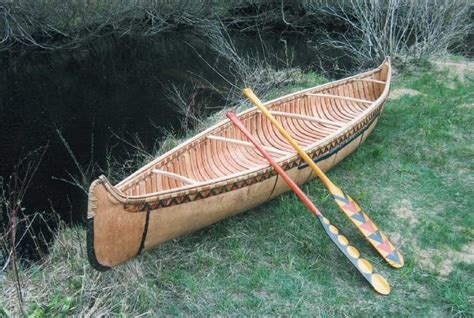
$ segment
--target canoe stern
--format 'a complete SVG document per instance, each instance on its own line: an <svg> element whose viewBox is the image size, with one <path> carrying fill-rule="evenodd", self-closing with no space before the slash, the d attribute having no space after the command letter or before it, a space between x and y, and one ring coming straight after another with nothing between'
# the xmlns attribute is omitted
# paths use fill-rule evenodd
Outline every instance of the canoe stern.
<svg viewBox="0 0 474 318"><path fill-rule="evenodd" d="M90 264L97 270L104 271L114 266L139 254L142 246L143 231L146 231L146 212L129 213L124 211L123 204L116 200L109 192L105 184L109 182L105 177L101 177L93 182L90 187L89 192L87 223L87 251Z"/></svg>

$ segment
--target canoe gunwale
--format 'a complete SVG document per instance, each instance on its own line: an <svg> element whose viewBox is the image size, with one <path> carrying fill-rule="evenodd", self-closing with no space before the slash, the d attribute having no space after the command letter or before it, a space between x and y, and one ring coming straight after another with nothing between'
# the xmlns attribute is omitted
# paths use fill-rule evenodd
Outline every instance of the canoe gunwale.
<svg viewBox="0 0 474 318"><path fill-rule="evenodd" d="M256 167L230 175L214 179L202 183L188 185L163 191L134 196L126 196L119 188L148 170L153 169L158 162L167 159L171 160L191 146L195 146L206 140L205 136L212 132L219 132L231 125L230 120L226 119L209 128L187 141L157 158L114 186L109 182L105 176L100 176L97 181L103 184L109 193L114 199L123 204L125 210L132 212L145 211L147 205L154 209L188 202L234 190L240 188L232 186L238 183L242 183L246 186L253 184L247 180L259 182L276 175L270 165ZM340 145L353 136L362 133L378 116L388 95L391 79L390 59L388 58L377 68L369 71L336 81L313 87L277 98L265 103L270 109L283 101L287 102L297 98L303 98L308 92L327 89L364 78L380 71L387 64L388 70L383 91L377 99L372 102L370 106L345 125L324 138L313 143L303 149L313 158L323 156L337 147L342 148ZM277 162L286 170L302 165L302 161L295 151L278 159ZM259 110L254 107L238 114L239 118L244 119L254 115Z"/></svg>

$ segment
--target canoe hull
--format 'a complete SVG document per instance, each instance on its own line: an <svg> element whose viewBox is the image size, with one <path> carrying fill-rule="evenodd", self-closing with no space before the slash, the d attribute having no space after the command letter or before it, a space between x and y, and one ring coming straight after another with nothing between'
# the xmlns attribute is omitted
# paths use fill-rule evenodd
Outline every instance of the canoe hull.
<svg viewBox="0 0 474 318"><path fill-rule="evenodd" d="M233 187L219 194L210 195L201 199L163 207L154 208L152 204L146 204L144 209L134 212L130 212L126 205L115 198L110 192L110 185L106 179L98 179L90 186L89 197L88 218L89 222L88 237L88 254L90 263L98 270L106 270L130 259L140 253L172 239L205 227L226 218L254 208L276 197L289 190L285 182L276 176L272 168L267 168L263 175L248 176L248 181L243 181L245 186ZM350 137L324 151L318 148L310 151L318 165L323 171L329 170L360 146L376 125L382 106L379 111L375 113L371 120L359 129L354 131ZM291 178L300 185L315 177L310 168L305 165L297 158L283 166Z"/></svg>

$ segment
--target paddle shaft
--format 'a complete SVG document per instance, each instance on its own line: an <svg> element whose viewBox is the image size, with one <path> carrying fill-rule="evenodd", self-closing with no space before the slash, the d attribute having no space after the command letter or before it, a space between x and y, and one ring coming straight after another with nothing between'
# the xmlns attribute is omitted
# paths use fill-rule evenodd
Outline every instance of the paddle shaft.
<svg viewBox="0 0 474 318"><path fill-rule="evenodd" d="M285 172L268 153L255 138L251 135L249 131L237 117L234 113L230 112L226 115L240 130L247 138L259 151L268 161L276 171L303 202L311 212L318 216L322 216L321 212L317 208L312 202L299 187Z"/></svg>

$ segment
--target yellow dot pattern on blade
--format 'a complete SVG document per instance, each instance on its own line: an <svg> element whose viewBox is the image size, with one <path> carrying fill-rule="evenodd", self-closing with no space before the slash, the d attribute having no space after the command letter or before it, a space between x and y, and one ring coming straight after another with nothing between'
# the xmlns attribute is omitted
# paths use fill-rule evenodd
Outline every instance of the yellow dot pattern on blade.
<svg viewBox="0 0 474 318"><path fill-rule="evenodd" d="M340 233L339 232L337 228L335 226L331 225L330 224L329 229L331 232L331 233L336 234Z"/></svg>
<svg viewBox="0 0 474 318"><path fill-rule="evenodd" d="M360 257L360 253L359 252L355 247L351 246L350 245L347 249L348 252L350 256L354 258L358 258Z"/></svg>
<svg viewBox="0 0 474 318"><path fill-rule="evenodd" d="M343 245L345 246L348 245L349 242L348 241L346 237L342 235L339 235L338 237L338 241Z"/></svg>
<svg viewBox="0 0 474 318"><path fill-rule="evenodd" d="M372 285L376 291L380 293L380 294L387 295L389 294L391 290L390 286L386 280L379 274L378 273L374 273L372 276Z"/></svg>
<svg viewBox="0 0 474 318"><path fill-rule="evenodd" d="M367 260L360 257L360 252L353 246L349 245L349 241L344 235L340 234L338 229L329 222L329 220L323 217L320 217L320 220L325 230L329 235L331 239L346 256L350 260L352 264L356 266L359 271L370 283L375 290L381 294L386 295L390 293L390 287L387 281L379 274L374 271L374 268L371 263Z"/></svg>
<svg viewBox="0 0 474 318"><path fill-rule="evenodd" d="M369 261L368 261L364 259L360 258L359 260L358 258L358 265L364 273L371 273L373 272L373 268Z"/></svg>

